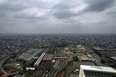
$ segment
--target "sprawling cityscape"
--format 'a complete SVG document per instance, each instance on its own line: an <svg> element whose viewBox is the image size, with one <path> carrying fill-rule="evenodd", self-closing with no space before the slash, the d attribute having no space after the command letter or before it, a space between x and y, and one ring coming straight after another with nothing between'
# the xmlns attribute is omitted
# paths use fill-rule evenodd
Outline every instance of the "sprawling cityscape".
<svg viewBox="0 0 116 77"><path fill-rule="evenodd" d="M90 77L116 77L116 35L114 34L107 35L105 34L79 34L46 34L24 35L13 34L9 35L0 35L0 77L85 77L83 76Z"/></svg>
<svg viewBox="0 0 116 77"><path fill-rule="evenodd" d="M0 77L116 77L116 0L0 0Z"/></svg>

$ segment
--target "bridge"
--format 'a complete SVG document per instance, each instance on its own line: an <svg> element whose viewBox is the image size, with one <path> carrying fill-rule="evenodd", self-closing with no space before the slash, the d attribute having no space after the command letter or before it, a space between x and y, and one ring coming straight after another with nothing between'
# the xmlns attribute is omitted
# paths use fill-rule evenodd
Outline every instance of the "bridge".
<svg viewBox="0 0 116 77"><path fill-rule="evenodd" d="M67 57L52 57L52 59L67 59Z"/></svg>

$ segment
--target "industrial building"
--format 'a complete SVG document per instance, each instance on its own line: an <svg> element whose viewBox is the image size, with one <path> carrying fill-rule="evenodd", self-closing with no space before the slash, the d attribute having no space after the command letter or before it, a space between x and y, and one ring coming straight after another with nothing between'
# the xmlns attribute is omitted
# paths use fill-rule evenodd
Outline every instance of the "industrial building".
<svg viewBox="0 0 116 77"><path fill-rule="evenodd" d="M18 59L29 61L37 54L41 52L43 50L41 49L31 49L27 51L19 56Z"/></svg>
<svg viewBox="0 0 116 77"><path fill-rule="evenodd" d="M110 67L96 66L84 65L80 65L80 68L79 77L116 77L116 70Z"/></svg>
<svg viewBox="0 0 116 77"><path fill-rule="evenodd" d="M116 57L110 57L110 58L112 61L113 62L116 64Z"/></svg>

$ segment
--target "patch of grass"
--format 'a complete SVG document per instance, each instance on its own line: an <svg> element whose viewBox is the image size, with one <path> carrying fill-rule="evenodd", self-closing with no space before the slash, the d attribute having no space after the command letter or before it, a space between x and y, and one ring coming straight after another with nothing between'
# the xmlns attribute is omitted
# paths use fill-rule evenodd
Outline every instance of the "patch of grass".
<svg viewBox="0 0 116 77"><path fill-rule="evenodd" d="M65 71L58 73L56 77L64 77Z"/></svg>
<svg viewBox="0 0 116 77"><path fill-rule="evenodd" d="M66 72L65 73L63 77L66 77L67 69L68 67L73 66L73 61L69 61L66 65L66 66L63 67L56 75L56 77L59 77L62 72Z"/></svg>
<svg viewBox="0 0 116 77"><path fill-rule="evenodd" d="M41 77L42 73L42 71L41 69L39 74L38 77Z"/></svg>

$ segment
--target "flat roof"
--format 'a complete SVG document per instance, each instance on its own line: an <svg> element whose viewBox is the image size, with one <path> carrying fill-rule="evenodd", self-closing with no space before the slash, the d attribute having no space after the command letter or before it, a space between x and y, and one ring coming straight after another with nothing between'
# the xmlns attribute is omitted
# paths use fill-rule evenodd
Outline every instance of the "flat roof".
<svg viewBox="0 0 116 77"><path fill-rule="evenodd" d="M94 71L103 72L116 73L116 70L110 67L99 66L95 66L85 65L80 65L80 66L83 70Z"/></svg>
<svg viewBox="0 0 116 77"><path fill-rule="evenodd" d="M115 60L116 60L116 57L109 57L111 58Z"/></svg>
<svg viewBox="0 0 116 77"><path fill-rule="evenodd" d="M33 49L32 51L26 59L27 60L31 60L34 56L42 51L42 49Z"/></svg>
<svg viewBox="0 0 116 77"><path fill-rule="evenodd" d="M51 61L53 56L53 54L46 54L43 59L45 61Z"/></svg>
<svg viewBox="0 0 116 77"><path fill-rule="evenodd" d="M116 57L110 57L111 60L116 61Z"/></svg>

